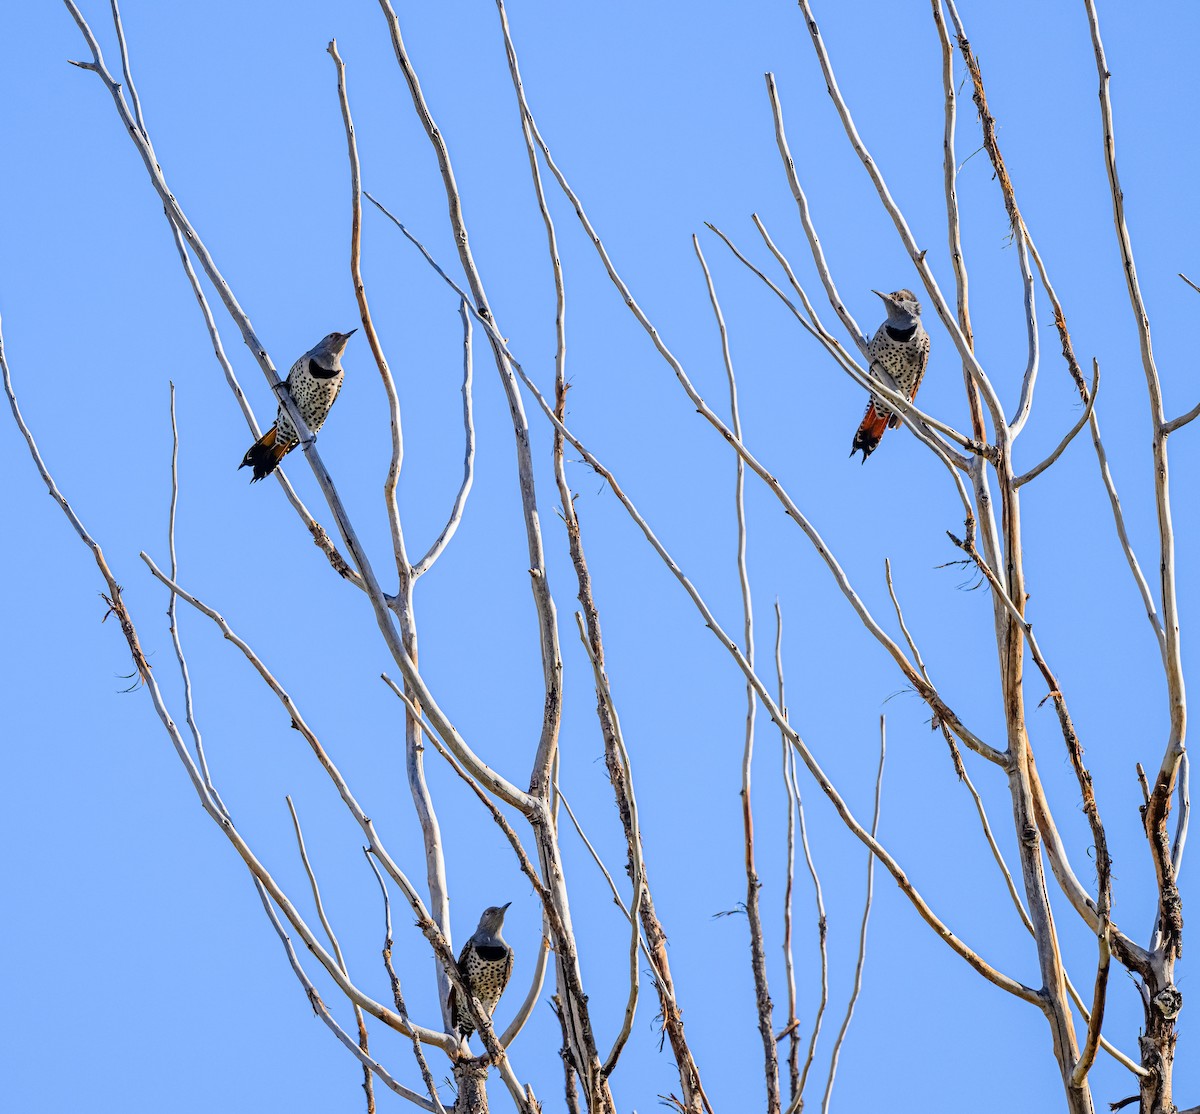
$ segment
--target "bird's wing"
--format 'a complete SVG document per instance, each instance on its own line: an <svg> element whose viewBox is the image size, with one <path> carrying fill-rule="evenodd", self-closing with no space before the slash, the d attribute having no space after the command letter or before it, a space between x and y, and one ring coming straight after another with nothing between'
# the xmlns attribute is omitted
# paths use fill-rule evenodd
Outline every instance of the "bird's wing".
<svg viewBox="0 0 1200 1114"><path fill-rule="evenodd" d="M467 971L467 955L471 946L468 941L460 952L457 962L458 971L466 984L470 989L470 981ZM452 986L450 995L451 1029L457 1029L459 1018L459 994Z"/></svg>
<svg viewBox="0 0 1200 1114"><path fill-rule="evenodd" d="M914 403L928 365L930 350L930 341L927 334L921 349L919 366L911 395L909 397L910 402ZM897 428L901 422L899 414L893 414L889 422L889 428Z"/></svg>
<svg viewBox="0 0 1200 1114"><path fill-rule="evenodd" d="M505 966L501 982L502 992L504 986L506 986L512 974L514 955L512 948L508 948Z"/></svg>

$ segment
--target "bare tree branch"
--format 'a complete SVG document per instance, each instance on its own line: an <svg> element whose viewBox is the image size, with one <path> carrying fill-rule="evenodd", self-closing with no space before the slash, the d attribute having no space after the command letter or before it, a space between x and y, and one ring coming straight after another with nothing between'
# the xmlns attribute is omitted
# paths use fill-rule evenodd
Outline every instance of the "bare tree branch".
<svg viewBox="0 0 1200 1114"><path fill-rule="evenodd" d="M1190 816L1190 764L1186 751L1180 765L1178 783L1179 805L1176 831L1172 851L1172 862L1176 877L1180 873L1187 836Z"/></svg>
<svg viewBox="0 0 1200 1114"><path fill-rule="evenodd" d="M855 1006L861 990L866 954L867 931L873 895L874 857L869 851L868 858L866 896L860 930L859 947L852 990L844 1020L837 1036L831 1056L830 1069L822 1104L822 1114L827 1114L834 1084L840 1051L852 1019ZM886 749L886 719L880 716L880 755L875 792L875 802L871 833L876 838L880 814L882 781Z"/></svg>
<svg viewBox="0 0 1200 1114"><path fill-rule="evenodd" d="M607 882L613 897L613 901L627 919L631 919L629 910L621 896L615 881L593 844L584 831L568 800L556 783L556 790L567 812L573 827ZM642 937L642 950L657 980L656 959Z"/></svg>
<svg viewBox="0 0 1200 1114"><path fill-rule="evenodd" d="M1053 451L1042 462L1014 479L1014 486L1019 487L1034 479L1055 463L1075 437L1090 420L1097 396L1100 378L1098 361L1093 360L1093 381L1082 414Z"/></svg>
<svg viewBox="0 0 1200 1114"><path fill-rule="evenodd" d="M310 862L297 813L290 795L285 798L292 819L300 857L311 888L317 913L338 965L344 975L349 979L349 974L342 949L326 913L315 873ZM356 1002L353 1007L358 1031L358 1045L365 1056L369 1056L369 1040L362 1009ZM366 1094L368 1114L374 1114L375 1102L369 1065L364 1062L364 1090Z"/></svg>
<svg viewBox="0 0 1200 1114"><path fill-rule="evenodd" d="M630 757L626 746L606 673L590 642L590 634L581 612L576 612L575 617L581 642L592 666L598 699L606 708L621 763L629 810L632 898L628 913L631 929L629 952L629 972L630 986L622 1025L604 1062L603 1071L605 1076L610 1076L631 1033L639 995L639 983L637 958L641 933L639 918L646 888L642 850L641 829L636 797L633 791L633 781Z"/></svg>
<svg viewBox="0 0 1200 1114"><path fill-rule="evenodd" d="M396 1081L385 1068L368 1055L335 1020L301 965L289 935L277 915L266 890L256 880L256 886L265 910L283 945L289 961L304 989L314 1011L348 1050L391 1090L431 1114L445 1114L444 1109Z"/></svg>
<svg viewBox="0 0 1200 1114"><path fill-rule="evenodd" d="M1105 159L1122 268L1138 334L1153 426L1154 486L1160 542L1160 584L1166 651L1164 658L1171 728L1145 820L1160 893L1160 925L1155 935L1165 943L1172 956L1160 973L1170 984L1176 940L1183 930L1178 895L1171 865L1165 828L1180 762L1185 749L1186 693L1180 646L1180 625L1176 592L1175 543L1171 514L1167 436L1160 381L1152 349L1149 321L1137 275L1116 162L1113 116L1109 90L1110 74L1101 38L1094 0L1085 0L1098 76Z"/></svg>
<svg viewBox="0 0 1200 1114"><path fill-rule="evenodd" d="M794 958L792 943L796 813L800 803L794 780L795 755L786 738L782 736L782 761L781 780L785 790L787 811L786 861L783 907L783 946L788 997L788 1020L785 1029L775 1039L780 1042L786 1034L789 1042L788 1064L790 1081L789 1102L794 1101L800 1090L799 1052L799 1025ZM783 624L781 607L777 598L774 604L776 624L775 647L775 661L777 681L777 703L785 719L788 713L785 697L782 645ZM823 934L821 948L823 979L827 983Z"/></svg>
<svg viewBox="0 0 1200 1114"><path fill-rule="evenodd" d="M473 371L471 318L465 300L459 304L464 333L463 348L463 383L461 391L463 398L463 414L465 445L462 483L457 493L448 521L424 557L413 566L412 575L414 580L427 572L441 555L461 523L467 498L473 485L475 461L475 435L473 411Z"/></svg>
<svg viewBox="0 0 1200 1114"><path fill-rule="evenodd" d="M452 754L433 732L428 736L439 753L486 807L512 847L520 868L529 880L543 905L543 919L556 935L564 932L550 893L538 875L516 832L474 778L457 762ZM549 949L543 936L535 966L533 983L517 1013L499 1039L500 1045L506 1049L520 1032L529 1018L540 994ZM419 709L407 694L385 673L382 679L413 715L419 715Z"/></svg>
<svg viewBox="0 0 1200 1114"><path fill-rule="evenodd" d="M932 681L916 643L908 628L893 584L890 559L885 558L885 577L889 594L894 608L901 631L908 645L913 658L923 677L932 685ZM962 780L966 778L966 773L957 747L952 736L944 724L938 721L934 724L941 729L949 748L957 776Z"/></svg>
<svg viewBox="0 0 1200 1114"><path fill-rule="evenodd" d="M361 268L361 229L362 219L360 163L346 85L345 65L338 51L336 39L331 39L326 49L335 64L338 97L346 136L351 191L351 229L349 263L352 282L365 335L379 372L387 400L390 423L392 456L384 485L384 495L397 572L402 583L411 576L397 500L397 489L404 456L403 432L397 392L394 379L371 315Z"/></svg>
<svg viewBox="0 0 1200 1114"><path fill-rule="evenodd" d="M1165 661L1168 651L1165 632L1159 617L1156 605L1129 538L1119 497L1112 477L1100 432L1097 413L1093 410L1089 416L1090 429L1102 480L1108 495L1119 540L1142 599L1145 611Z"/></svg>
<svg viewBox="0 0 1200 1114"><path fill-rule="evenodd" d="M346 85L345 67L333 39L326 48L336 67L338 96L346 137L351 184L351 215L350 270L361 320L387 396L391 431L392 456L383 488L399 588L391 604L399 619L401 639L409 656L417 662L417 639L413 586L416 576L409 560L396 495L404 454L403 432L397 389L371 315L361 268L362 198L360 164ZM405 729L406 773L422 833L431 911L438 928L448 943L452 940L449 893L440 827L424 772L420 712L406 716ZM444 970L437 968L438 988L444 1023L449 1029L450 984Z"/></svg>
<svg viewBox="0 0 1200 1114"><path fill-rule="evenodd" d="M381 952L385 968L388 975L397 1012L402 1017L407 1019L409 1015L402 991L400 981L392 962L393 934L390 901L386 882L373 856L369 847L363 847L364 855L380 887L384 903L385 937ZM430 1070L419 1040L413 1038L412 1043L414 1056L430 1097L431 1103L437 1114L445 1114Z"/></svg>
<svg viewBox="0 0 1200 1114"><path fill-rule="evenodd" d="M1025 239L1019 229L1013 231L1016 239L1017 252L1024 293L1024 303L1028 350L1027 365L1024 373L1017 411L1009 424L1011 440L1015 441L1025 426L1032 411L1033 397L1039 366L1039 346L1037 333L1035 291L1033 276L1030 268Z"/></svg>
<svg viewBox="0 0 1200 1114"><path fill-rule="evenodd" d="M741 787L747 920L749 929L752 973L754 981L759 1030L763 1046L767 1105L768 1114L777 1114L781 1107L778 1059L772 1019L773 1009L769 988L759 894L761 888L755 859L752 796L752 766L756 709L757 703L753 687L747 683L745 732L741 770ZM744 493L745 465L740 455L736 460L735 505L737 525L736 561L744 621L744 654L750 669L754 666L753 605L749 576L746 565L747 533ZM712 278L697 237L692 235L693 247L703 272L709 299L719 333L723 361L729 386L731 426L734 437L741 442L742 432L736 380L729 344L727 328Z"/></svg>

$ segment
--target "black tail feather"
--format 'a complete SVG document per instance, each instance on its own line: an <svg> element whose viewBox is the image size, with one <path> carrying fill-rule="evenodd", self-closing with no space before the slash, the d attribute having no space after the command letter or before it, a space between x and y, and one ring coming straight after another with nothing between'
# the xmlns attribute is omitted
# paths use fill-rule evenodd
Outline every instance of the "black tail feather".
<svg viewBox="0 0 1200 1114"><path fill-rule="evenodd" d="M277 436L277 428L272 426L247 452L238 468L250 466L253 470L252 484L271 474L276 468L283 457L293 447L294 443L281 443Z"/></svg>

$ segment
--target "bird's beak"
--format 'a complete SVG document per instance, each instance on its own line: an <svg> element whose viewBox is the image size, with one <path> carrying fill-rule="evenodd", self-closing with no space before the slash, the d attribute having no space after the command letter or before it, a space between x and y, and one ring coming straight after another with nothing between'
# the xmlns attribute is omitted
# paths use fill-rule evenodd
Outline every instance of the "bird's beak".
<svg viewBox="0 0 1200 1114"><path fill-rule="evenodd" d="M887 303L891 302L889 295L884 293L877 290L870 291L878 296Z"/></svg>
<svg viewBox="0 0 1200 1114"><path fill-rule="evenodd" d="M509 903L505 903L507 904L501 908L506 911L511 905L512 904L511 900Z"/></svg>
<svg viewBox="0 0 1200 1114"><path fill-rule="evenodd" d="M358 331L356 328L344 333L340 334L340 341L338 347L339 355L342 350L343 351L349 339L354 333Z"/></svg>

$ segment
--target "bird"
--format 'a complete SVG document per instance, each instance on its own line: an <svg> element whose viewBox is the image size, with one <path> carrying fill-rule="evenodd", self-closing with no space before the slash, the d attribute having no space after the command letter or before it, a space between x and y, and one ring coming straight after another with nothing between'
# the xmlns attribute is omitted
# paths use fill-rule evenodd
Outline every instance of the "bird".
<svg viewBox="0 0 1200 1114"><path fill-rule="evenodd" d="M887 310L887 318L879 327L867 347L870 375L883 383L879 368L888 373L897 388L910 402L915 399L928 363L930 348L930 339L920 320L920 306L913 292L906 288L889 293L871 291L883 300ZM900 425L900 417L887 406L883 399L873 394L852 442L851 458L861 449L864 462L877 447L885 431Z"/></svg>
<svg viewBox="0 0 1200 1114"><path fill-rule="evenodd" d="M357 329L346 333L332 332L294 363L282 388L288 391L310 432L315 435L324 423L343 383L344 372L340 360L348 339ZM282 400L278 407L275 423L246 453L239 467L253 467L252 484L272 473L285 455L299 443L298 434Z"/></svg>
<svg viewBox="0 0 1200 1114"><path fill-rule="evenodd" d="M513 964L513 950L501 937L501 927L511 902L502 906L485 908L481 916L476 931L464 945L457 961L459 973L475 998L479 1000L490 1018L510 978ZM474 1032L475 1026L458 991L451 990L451 1026L464 1041Z"/></svg>

